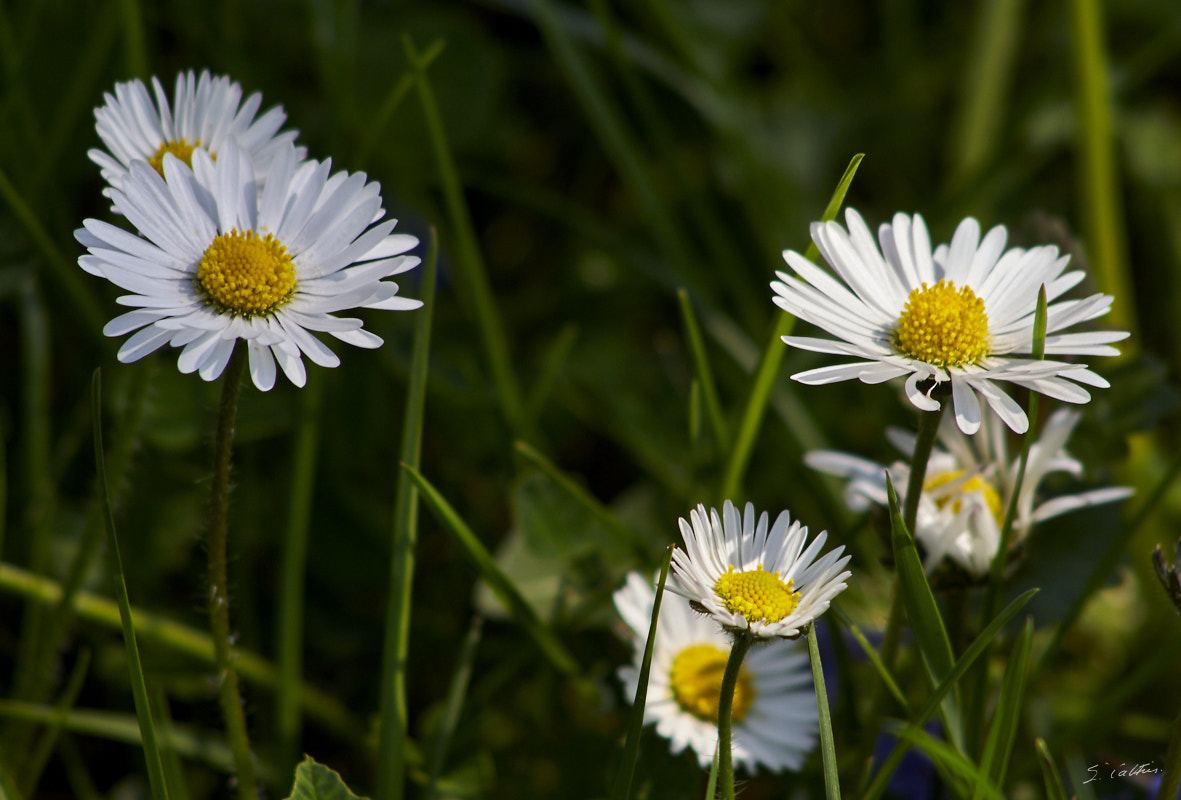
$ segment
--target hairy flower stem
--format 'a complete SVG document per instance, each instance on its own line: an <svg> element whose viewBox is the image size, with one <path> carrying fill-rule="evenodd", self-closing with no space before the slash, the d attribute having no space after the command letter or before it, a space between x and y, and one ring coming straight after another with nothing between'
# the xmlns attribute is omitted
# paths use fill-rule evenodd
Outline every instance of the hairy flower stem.
<svg viewBox="0 0 1181 800"><path fill-rule="evenodd" d="M719 742L719 781L723 800L735 800L735 790L731 748L731 723L733 698L742 662L754 639L749 633L740 633L736 635L721 683L718 710Z"/></svg>
<svg viewBox="0 0 1181 800"><path fill-rule="evenodd" d="M914 535L920 498L925 480L928 462L935 443L944 408L950 401L950 387L940 383L932 393L933 398L940 401L939 409L920 413L918 432L912 457L903 510L903 520L910 534ZM861 745L863 770L861 784L865 786L870 776L873 749L881 722L884 716L887 693L883 684L875 683L871 695L869 723L864 729L865 737ZM887 670L892 671L896 660L903 619L903 602L898 579L895 575L891 604L881 651L881 659Z"/></svg>
<svg viewBox="0 0 1181 800"><path fill-rule="evenodd" d="M255 777L245 717L239 691L238 677L233 665L227 579L227 537L228 497L234 423L246 357L245 345L236 348L223 376L223 385L215 436L208 541L210 620L219 688L219 698L236 775L238 797L242 800L256 800Z"/></svg>

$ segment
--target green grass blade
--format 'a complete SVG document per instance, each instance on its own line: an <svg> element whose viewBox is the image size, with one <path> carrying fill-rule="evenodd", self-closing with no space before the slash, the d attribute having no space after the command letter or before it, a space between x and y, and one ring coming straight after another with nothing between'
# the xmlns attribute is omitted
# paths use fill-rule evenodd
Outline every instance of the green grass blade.
<svg viewBox="0 0 1181 800"><path fill-rule="evenodd" d="M185 655L204 664L212 664L214 659L213 645L208 633L176 622L159 615L133 607L131 613L138 639L173 653ZM336 699L306 682L301 689L300 696L307 714L336 735L354 744L362 742L365 736L364 726ZM0 591L18 595L45 605L58 603L62 595L61 585L53 581L8 564L0 563ZM72 607L80 619L114 629L121 628L121 617L118 605L110 600L85 591L79 591ZM259 686L273 690L277 682L277 673L274 665L254 653L239 648L235 652L235 664L241 676Z"/></svg>
<svg viewBox="0 0 1181 800"><path fill-rule="evenodd" d="M670 545L660 568L647 639L639 673L636 694L633 702L624 749L624 754L612 788L611 800L629 800L631 793L631 788L643 726L647 692L659 616L674 547ZM713 780L716 786L717 757L715 757Z"/></svg>
<svg viewBox="0 0 1181 800"><path fill-rule="evenodd" d="M418 523L418 495L405 472L398 474L392 534L392 556L390 566L390 591L384 635L380 699L381 722L377 754L377 799L396 799L402 796L405 779L404 756L408 722L406 691L406 673ZM424 305L417 311L414 340L400 448L400 461L416 469L420 460L437 272L438 250L437 236L432 229L421 285L421 299Z"/></svg>
<svg viewBox="0 0 1181 800"><path fill-rule="evenodd" d="M871 645L859 627L851 623L841 614L836 614L837 618L853 636L880 678L899 704L906 716L910 715L911 709L908 701L892 675L881 660L876 648Z"/></svg>
<svg viewBox="0 0 1181 800"><path fill-rule="evenodd" d="M463 195L462 186L431 85L426 75L424 58L408 38L403 40L407 57L413 69L421 106L436 161L442 191L456 245L455 262L458 278L473 306L480 336L485 348L501 409L509 425L519 434L528 435L521 391L513 370L508 335L494 298L470 213Z"/></svg>
<svg viewBox="0 0 1181 800"><path fill-rule="evenodd" d="M188 788L180 756L173 745L174 738L173 731L174 727L166 691L158 680L148 685L152 707L160 737L161 757L165 772L165 776L172 800L188 800L189 796Z"/></svg>
<svg viewBox="0 0 1181 800"><path fill-rule="evenodd" d="M482 635L483 619L478 616L473 619L461 649L459 660L449 688L446 704L430 765L430 779L426 795L429 800L433 800L436 795L439 781L445 764L447 751L458 724L473 669L476 652Z"/></svg>
<svg viewBox="0 0 1181 800"><path fill-rule="evenodd" d="M937 604L925 575L915 542L902 518L896 493L891 479L887 473L887 489L889 501L893 549L898 577L898 583L916 641L926 663L933 685L937 685L951 673L954 663L954 658L949 637ZM958 720L954 688L943 708L949 727L947 733L953 742L958 742L956 726Z"/></svg>
<svg viewBox="0 0 1181 800"><path fill-rule="evenodd" d="M1041 769L1046 790L1047 800L1067 800L1067 795L1057 766L1043 738L1037 737L1036 742L1039 765Z"/></svg>
<svg viewBox="0 0 1181 800"><path fill-rule="evenodd" d="M991 785L1003 787L1005 775L1021 717L1021 705L1024 695L1033 631L1032 619L1028 619L1014 646L1013 653L1007 661L1000 694L980 764L981 773L989 779ZM984 784L978 783L972 798L978 800L983 796Z"/></svg>
<svg viewBox="0 0 1181 800"><path fill-rule="evenodd" d="M935 712L943 699L986 650L1010 619L1018 613L1039 589L1031 589L1016 598L996 617L982 631L956 662L950 673L934 690L918 713L910 718L910 728L921 731L922 727ZM907 749L903 742L899 741L892 750L863 796L863 800L875 800L883 795L890 778L898 767Z"/></svg>
<svg viewBox="0 0 1181 800"><path fill-rule="evenodd" d="M833 739L833 729L815 627L814 622L805 632L815 691L818 707L820 739L825 787L826 800L841 800L836 752Z"/></svg>
<svg viewBox="0 0 1181 800"><path fill-rule="evenodd" d="M412 70L400 78L389 91L369 125L368 130L357 151L356 162L366 164L379 143L389 121L408 93L415 85L415 76ZM445 42L437 39L421 55L419 68L426 70L444 50Z"/></svg>
<svg viewBox="0 0 1181 800"><path fill-rule="evenodd" d="M578 337L578 328L572 323L563 326L547 351L539 373L526 400L526 414L533 427L538 427L539 417L544 410L566 366Z"/></svg>
<svg viewBox="0 0 1181 800"><path fill-rule="evenodd" d="M30 796L34 795L41 776L62 731L69 711L76 703L89 668L91 659L89 648L81 650L59 699L55 705L56 714L54 720L43 732L24 769L25 782L21 793Z"/></svg>
<svg viewBox="0 0 1181 800"><path fill-rule="evenodd" d="M704 800L717 800L717 789L719 766L719 754L716 748L710 771L708 775L706 793L705 791Z"/></svg>
<svg viewBox="0 0 1181 800"><path fill-rule="evenodd" d="M721 496L737 502L744 474L787 348L782 344L781 337L789 334L794 326L795 318L785 313L779 313L769 342L762 355L739 427L735 444L730 453L721 488ZM826 221L834 219L839 211L849 187L865 154L857 154L852 158L836 188L821 220ZM813 242L804 254L806 258L815 259L819 251Z"/></svg>
<svg viewBox="0 0 1181 800"><path fill-rule="evenodd" d="M896 733L900 740L920 749L934 762L979 791L981 797L986 797L992 800L1004 800L1003 795L988 780L983 770L978 768L958 750L944 742L936 740L923 730L912 726L898 726Z"/></svg>
<svg viewBox="0 0 1181 800"><path fill-rule="evenodd" d="M1103 13L1099 0L1069 0L1079 144L1081 162L1078 167L1082 192L1084 232L1091 258L1091 270L1101 291L1113 295L1118 299L1111 309L1110 324L1115 328L1134 331L1136 326L1131 278L1127 261L1127 246L1120 200L1122 196L1116 161L1116 139L1113 132L1112 101L1107 80L1109 69L1105 52Z"/></svg>
<svg viewBox="0 0 1181 800"><path fill-rule="evenodd" d="M686 290L680 289L677 293L679 305L696 377L704 402L706 412L717 446L721 452L728 452L730 448L730 432L725 420L712 371L699 325L695 316Z"/></svg>
<svg viewBox="0 0 1181 800"><path fill-rule="evenodd" d="M537 450L525 442L516 442L515 447L517 452L532 464L540 469L609 532L617 542L629 548L641 563L649 560L649 548L643 536L622 521L584 488Z"/></svg>
<svg viewBox="0 0 1181 800"><path fill-rule="evenodd" d="M539 619L512 582L499 567L492 556L471 529L432 484L416 470L403 463L402 468L409 474L426 502L440 521L453 535L476 568L480 576L509 611L511 617L522 626L555 668L565 675L575 675L578 671L578 664L549 628Z"/></svg>
<svg viewBox="0 0 1181 800"><path fill-rule="evenodd" d="M279 749L279 760L282 771L294 770L298 758L302 720L299 693L303 663L305 576L311 508L320 440L323 381L313 381L302 391L292 462L292 474L283 543L278 613L276 709L276 732Z"/></svg>
<svg viewBox="0 0 1181 800"><path fill-rule="evenodd" d="M110 558L110 578L116 590L122 624L133 696L140 729L152 795L155 800L168 800L168 793L154 725L135 636L135 630L123 572L122 563L107 488L102 432L101 375L97 369L92 379L92 409L94 425L94 442L97 477L104 499L104 515Z"/></svg>

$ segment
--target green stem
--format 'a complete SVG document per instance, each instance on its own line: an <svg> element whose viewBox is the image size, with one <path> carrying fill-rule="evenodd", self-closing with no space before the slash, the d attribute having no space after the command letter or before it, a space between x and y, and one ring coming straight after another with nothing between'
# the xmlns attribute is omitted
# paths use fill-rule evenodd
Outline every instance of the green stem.
<svg viewBox="0 0 1181 800"><path fill-rule="evenodd" d="M1167 752L1165 758L1165 770L1157 796L1157 800L1174 800L1181 785L1181 714L1179 714L1174 723Z"/></svg>
<svg viewBox="0 0 1181 800"><path fill-rule="evenodd" d="M719 740L719 779L723 800L735 800L735 791L731 747L731 730L733 697L742 662L754 639L750 634L740 633L736 635L721 684L718 710Z"/></svg>
<svg viewBox="0 0 1181 800"><path fill-rule="evenodd" d="M214 644L220 700L229 745L233 755L239 799L256 800L255 777L246 723L239 690L238 675L234 668L231 644L227 566L228 497L234 425L242 377L246 362L246 346L236 347L223 376L223 387L215 435L211 501L209 513L208 554L210 588L209 592L211 633Z"/></svg>
<svg viewBox="0 0 1181 800"><path fill-rule="evenodd" d="M815 622L805 632L808 644L808 648L818 708L820 731L820 740L825 783L826 800L841 800L839 780L832 725L821 660L818 647Z"/></svg>
<svg viewBox="0 0 1181 800"><path fill-rule="evenodd" d="M918 508L930 456L934 446L943 412L950 399L950 387L940 384L932 395L941 402L938 409L921 413L919 417L919 428L911 463L903 510L903 519L908 531L915 532ZM881 651L881 659L886 670L893 673L901 634L904 609L901 588L896 574L893 585L891 604ZM872 768L872 753L881 721L884 715L887 696L883 683L875 683L871 695L869 722L865 729L864 738L861 745L863 770L861 785L865 785Z"/></svg>

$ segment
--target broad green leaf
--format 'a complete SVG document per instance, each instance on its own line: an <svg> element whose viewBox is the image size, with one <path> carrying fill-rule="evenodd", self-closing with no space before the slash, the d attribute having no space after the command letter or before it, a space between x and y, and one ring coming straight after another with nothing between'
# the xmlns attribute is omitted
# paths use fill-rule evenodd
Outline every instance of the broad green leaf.
<svg viewBox="0 0 1181 800"><path fill-rule="evenodd" d="M366 800L351 792L338 773L319 763L309 756L305 756L304 761L299 764L295 772L295 779L292 792L286 800Z"/></svg>

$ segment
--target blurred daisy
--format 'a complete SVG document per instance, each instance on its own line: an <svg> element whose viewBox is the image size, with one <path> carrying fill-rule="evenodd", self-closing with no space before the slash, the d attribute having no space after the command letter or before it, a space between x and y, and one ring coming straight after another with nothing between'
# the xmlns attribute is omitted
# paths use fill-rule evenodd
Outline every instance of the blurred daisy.
<svg viewBox="0 0 1181 800"><path fill-rule="evenodd" d="M135 309L108 322L103 333L113 337L133 333L117 352L120 362L133 362L167 344L183 348L177 361L181 373L198 372L207 382L220 376L239 338L245 341L253 383L264 392L275 385L276 361L291 382L302 387L307 379L302 356L323 367L337 367L339 358L310 332L323 332L352 345L376 349L383 340L363 329L361 319L336 317L333 313L357 307L399 310L418 308L420 301L397 296L398 285L382 279L416 267L419 258L401 255L419 243L414 236L393 234L394 220L372 224L384 214L379 186L361 173L330 173L331 162L308 161L297 165L295 149L288 141L278 150L262 192L257 194L251 159L232 141L227 141L216 162L204 150L194 150L191 169L171 153L164 155L164 179L144 161L133 162L121 189L110 192L117 210L135 226L143 238L100 220L88 219L75 236L90 252L78 260L83 269L130 291L117 302Z"/></svg>
<svg viewBox="0 0 1181 800"><path fill-rule="evenodd" d="M840 546L817 559L828 535L822 531L805 551L807 528L789 520L788 511L782 511L771 526L766 511L757 517L753 504L748 503L741 514L727 499L721 513L700 505L690 513L691 523L682 518L679 522L685 546L673 552L674 581L670 581L670 589L694 602L726 628L749 633L757 637L795 637L828 608L832 598L845 589L849 571L842 571L850 559Z"/></svg>
<svg viewBox="0 0 1181 800"><path fill-rule="evenodd" d="M691 747L703 768L709 768L718 745L718 706L722 678L730 652L731 641L714 620L693 611L688 604L666 593L658 622L645 707L645 724L655 724L658 733L669 741L674 754ZM732 756L735 763L752 774L760 765L773 771L798 770L815 746L818 733L818 714L807 653L793 642L776 642L750 650L739 672L732 709ZM630 698L635 697L655 596L653 584L638 573L630 574L625 585L614 594L615 606L633 634L634 664L621 667L618 673Z"/></svg>
<svg viewBox="0 0 1181 800"><path fill-rule="evenodd" d="M1080 384L1104 388L1110 384L1081 364L1021 357L1031 353L1038 288L1045 284L1048 303L1045 355L1118 355L1110 344L1128 337L1124 331L1058 332L1107 313L1114 298L1100 293L1080 300L1053 302L1084 278L1083 271L1064 272L1069 259L1052 246L1005 249L1007 235L1004 226L993 227L982 240L978 222L970 217L960 223L950 244L932 250L923 218L899 213L879 230L880 251L863 219L851 208L846 214L848 233L836 222L812 224L812 240L840 278L835 278L792 250L783 254L794 275L778 271L779 281L773 282L774 302L789 313L826 331L837 339L788 336L783 341L798 348L858 358L863 360L805 371L791 377L805 384L824 384L856 378L872 384L907 375L905 394L921 410L935 410L940 404L929 395L935 384L950 382L955 419L962 432L974 434L982 422L978 394L1017 433L1028 428L1027 416L997 383L1010 382L1069 403L1086 403L1091 395ZM925 393L918 384L929 379L933 382Z"/></svg>
<svg viewBox="0 0 1181 800"><path fill-rule="evenodd" d="M196 76L192 70L178 74L171 105L159 80L152 77L153 98L140 80L115 84L115 95L104 93L105 105L95 109L96 129L107 150L91 149L87 155L100 167L102 176L112 188L118 189L134 160L145 160L162 176L164 155L170 153L190 165L193 151L201 148L216 160L228 140L234 139L247 153L259 179L263 179L277 153L296 139L296 131L278 132L287 118L281 107L273 107L255 120L262 101L261 93L253 93L242 102L242 87L227 76L211 76L207 70ZM301 161L306 154L303 148L297 148L298 157Z"/></svg>
<svg viewBox="0 0 1181 800"><path fill-rule="evenodd" d="M981 436L965 437L947 417L940 422L939 443L931 454L920 500L914 536L925 547L925 567L930 572L945 556L976 576L986 575L999 546L1001 529L1016 481L1019 459L1010 461L1005 449L1006 429L995 415L985 414ZM1037 504L1038 485L1049 473L1064 472L1081 479L1084 465L1069 455L1064 447L1081 415L1076 411L1061 408L1049 417L1038 441L1031 446L1027 469L1018 499L1011 542L1021 543L1035 523L1084 507L1121 500L1134 493L1129 487L1114 487L1057 497ZM856 456L832 451L813 451L805 454L805 462L814 469L848 479L846 502L852 511L866 511L871 505L888 506L884 466ZM894 428L886 433L891 442L905 454L914 451L914 435ZM909 464L899 461L888 467L896 487L905 487L909 479Z"/></svg>

